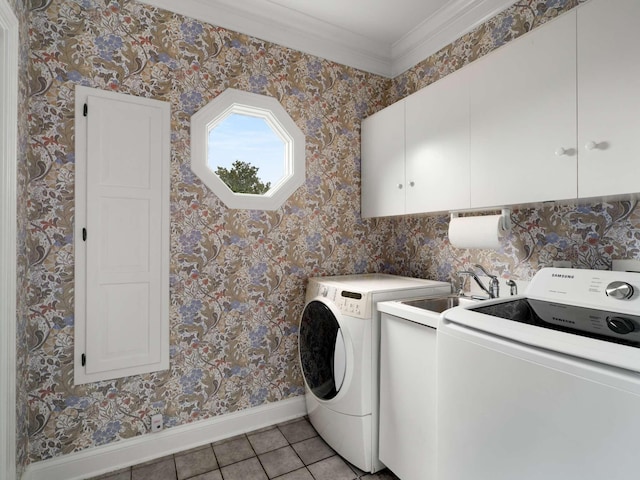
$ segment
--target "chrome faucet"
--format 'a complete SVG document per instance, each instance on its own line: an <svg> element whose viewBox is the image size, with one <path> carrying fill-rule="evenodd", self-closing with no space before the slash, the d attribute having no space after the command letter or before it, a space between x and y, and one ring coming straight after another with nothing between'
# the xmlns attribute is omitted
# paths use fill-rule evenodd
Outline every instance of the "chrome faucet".
<svg viewBox="0 0 640 480"><path fill-rule="evenodd" d="M485 268L477 264L473 266L478 268L483 274L490 278L490 284L489 289L484 285L475 272L468 270L458 272L459 275L467 275L472 277L477 284L482 290L488 294L489 298L499 298L499 282L497 276L491 274L487 272Z"/></svg>
<svg viewBox="0 0 640 480"><path fill-rule="evenodd" d="M499 298L499 281L497 276L488 273L486 269L482 266L478 264L473 265L480 270L484 275L490 278L490 282L489 291L490 298Z"/></svg>

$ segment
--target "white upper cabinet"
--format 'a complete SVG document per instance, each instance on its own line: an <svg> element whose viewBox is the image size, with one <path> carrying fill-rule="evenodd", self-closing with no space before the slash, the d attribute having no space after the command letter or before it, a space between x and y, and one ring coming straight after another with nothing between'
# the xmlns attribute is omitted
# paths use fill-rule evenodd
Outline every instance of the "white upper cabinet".
<svg viewBox="0 0 640 480"><path fill-rule="evenodd" d="M640 130L640 59L638 49L640 45L640 0L623 0L607 1L599 0L588 2L578 8L578 119L579 129L578 142L580 163L578 171L578 194L580 198L600 197L640 192L639 146L638 137Z"/></svg>
<svg viewBox="0 0 640 480"><path fill-rule="evenodd" d="M362 217L386 216L469 208L469 130L467 70L463 69L447 77L364 120L362 126Z"/></svg>
<svg viewBox="0 0 640 480"><path fill-rule="evenodd" d="M470 208L469 183L469 85L468 78L469 70L465 68L456 72L417 92L406 99L406 213L435 212L456 209L466 209Z"/></svg>
<svg viewBox="0 0 640 480"><path fill-rule="evenodd" d="M562 200L626 197L640 193L639 146L636 138L640 129L640 65L637 48L640 43L640 0L591 0L373 116L363 122L362 181L363 189L363 216L378 216L487 208Z"/></svg>
<svg viewBox="0 0 640 480"><path fill-rule="evenodd" d="M576 164L576 35L575 12L570 12L488 55L470 65L470 90L471 207L485 207L573 198L577 196Z"/></svg>
<svg viewBox="0 0 640 480"><path fill-rule="evenodd" d="M405 100L392 105L363 120L362 124L361 153L361 214L362 218L384 216L399 215L404 213L405 205Z"/></svg>

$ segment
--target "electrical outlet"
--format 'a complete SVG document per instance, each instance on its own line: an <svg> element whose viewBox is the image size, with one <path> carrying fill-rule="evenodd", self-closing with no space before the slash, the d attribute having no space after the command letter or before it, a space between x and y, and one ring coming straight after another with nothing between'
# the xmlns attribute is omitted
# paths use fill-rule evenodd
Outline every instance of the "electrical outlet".
<svg viewBox="0 0 640 480"><path fill-rule="evenodd" d="M158 432L162 430L163 428L163 415L160 413L151 416L151 431L154 432Z"/></svg>

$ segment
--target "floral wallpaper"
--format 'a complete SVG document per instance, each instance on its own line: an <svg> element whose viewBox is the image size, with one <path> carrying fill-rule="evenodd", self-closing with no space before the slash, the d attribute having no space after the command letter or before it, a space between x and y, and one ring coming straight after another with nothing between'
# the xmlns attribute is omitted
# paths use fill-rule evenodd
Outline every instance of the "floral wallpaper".
<svg viewBox="0 0 640 480"><path fill-rule="evenodd" d="M128 0L33 0L31 10L29 83L28 242L30 283L28 288L29 408L29 445L32 462L150 432L149 415L162 411L167 428L303 394L303 386L297 359L298 318L303 307L305 283L308 276L373 271L383 268L389 227L381 223L364 223L359 216L359 120L385 105L389 80ZM171 194L171 273L170 278L171 370L81 386L73 385L74 293L73 217L74 213L74 86L83 85L169 101L172 107ZM306 135L306 183L278 211L230 211L190 170L190 116L228 87L276 97Z"/></svg>
<svg viewBox="0 0 640 480"><path fill-rule="evenodd" d="M29 373L26 325L28 313L27 298L26 293L29 284L28 271L28 260L26 242L28 230L27 215L28 189L27 185L28 101L27 71L29 60L29 39L28 32L29 26L27 6L20 0L10 0L9 4L17 17L19 25L18 123L17 180L17 241L16 274L17 272L16 339L16 455L17 478L20 478L28 462L28 379Z"/></svg>
<svg viewBox="0 0 640 480"><path fill-rule="evenodd" d="M573 268L610 269L612 259L640 258L640 211L637 201L618 202L579 206L567 205L551 206L539 209L523 209L513 211L511 215L513 227L499 250L456 249L449 244L447 235L449 216L407 217L393 219L393 230L397 249L394 271L405 275L422 277L454 282L458 289L456 271L466 270L479 263L501 277L529 281L540 268L552 266L554 261L569 261Z"/></svg>
<svg viewBox="0 0 640 480"><path fill-rule="evenodd" d="M511 6L463 36L422 61L402 74L393 79L393 86L390 93L392 101L397 101L438 80L527 32L568 11L587 0L524 0L516 2Z"/></svg>
<svg viewBox="0 0 640 480"><path fill-rule="evenodd" d="M499 251L456 250L447 243L447 216L416 216L365 220L360 219L360 120L577 4L575 0L523 0L392 81L130 0L30 0L27 86L28 138L21 211L28 278L20 348L29 369L21 387L28 398L29 461L37 461L148 433L150 413L163 412L167 428L303 394L297 355L297 324L303 305L305 281L310 276L382 271L443 280L455 280L455 271L478 262L505 277L528 280L538 268L559 260L569 260L577 267L607 268L612 258L636 257L640 243L640 213L633 202L518 210L512 213L515 227ZM171 196L171 370L81 386L73 386L74 282L73 218L74 210L74 88L77 84L170 101L172 109ZM279 210L271 212L230 210L193 175L189 167L189 117L228 86L276 97L307 136L307 181Z"/></svg>

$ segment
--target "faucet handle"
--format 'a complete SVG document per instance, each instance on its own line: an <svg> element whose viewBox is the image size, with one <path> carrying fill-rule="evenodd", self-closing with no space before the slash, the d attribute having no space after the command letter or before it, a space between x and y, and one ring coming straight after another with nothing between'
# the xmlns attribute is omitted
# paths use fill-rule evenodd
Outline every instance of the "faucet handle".
<svg viewBox="0 0 640 480"><path fill-rule="evenodd" d="M497 280L497 276L490 273L481 265L479 264L474 264L474 267L478 268L484 275L492 279L492 281L496 281Z"/></svg>
<svg viewBox="0 0 640 480"><path fill-rule="evenodd" d="M456 273L458 280L457 284L458 288L458 295L461 296L466 296L465 287L469 276L469 272L463 271L457 271Z"/></svg>

